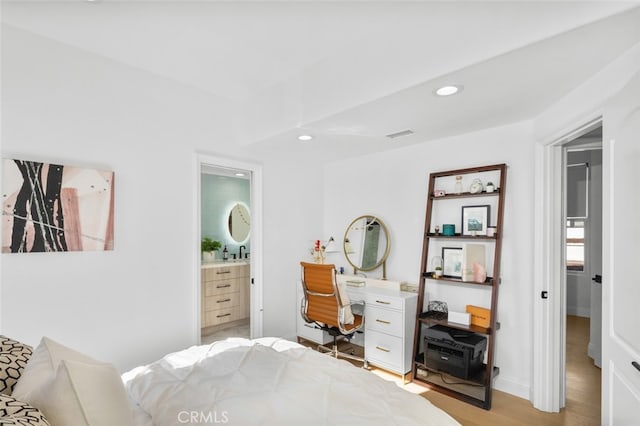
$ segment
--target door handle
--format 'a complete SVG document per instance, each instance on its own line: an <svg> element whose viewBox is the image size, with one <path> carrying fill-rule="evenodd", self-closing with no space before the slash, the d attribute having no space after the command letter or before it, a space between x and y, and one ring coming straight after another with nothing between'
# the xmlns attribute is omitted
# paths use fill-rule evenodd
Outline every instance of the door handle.
<svg viewBox="0 0 640 426"><path fill-rule="evenodd" d="M602 275L597 274L592 278L592 282L593 281L599 284L602 284Z"/></svg>

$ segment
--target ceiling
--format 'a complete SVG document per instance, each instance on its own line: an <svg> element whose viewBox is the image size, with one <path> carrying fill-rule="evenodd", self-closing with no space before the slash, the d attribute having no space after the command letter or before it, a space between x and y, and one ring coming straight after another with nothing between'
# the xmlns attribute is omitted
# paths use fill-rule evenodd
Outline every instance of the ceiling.
<svg viewBox="0 0 640 426"><path fill-rule="evenodd" d="M545 2L469 2L296 1L292 2L148 1L2 1L2 23L154 73L207 93L233 108L241 125L234 143L257 152L284 149L321 153L318 159L383 150L533 118L603 68L607 64L640 42L640 9L637 2L591 2L569 1ZM460 94L442 99L433 95L434 89L443 84L459 84L465 87ZM391 140L384 135L412 128L414 135ZM295 137L303 132L315 135L313 141L302 144Z"/></svg>

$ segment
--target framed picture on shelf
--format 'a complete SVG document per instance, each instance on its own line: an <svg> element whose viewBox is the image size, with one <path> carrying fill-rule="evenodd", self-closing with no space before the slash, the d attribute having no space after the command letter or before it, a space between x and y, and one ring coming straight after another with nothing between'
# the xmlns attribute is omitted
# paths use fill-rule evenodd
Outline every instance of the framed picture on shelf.
<svg viewBox="0 0 640 426"><path fill-rule="evenodd" d="M443 277L454 278L462 278L462 262L463 252L461 247L442 247L443 271Z"/></svg>
<svg viewBox="0 0 640 426"><path fill-rule="evenodd" d="M486 235L490 219L490 205L479 205L475 206L462 206L462 235L467 236Z"/></svg>

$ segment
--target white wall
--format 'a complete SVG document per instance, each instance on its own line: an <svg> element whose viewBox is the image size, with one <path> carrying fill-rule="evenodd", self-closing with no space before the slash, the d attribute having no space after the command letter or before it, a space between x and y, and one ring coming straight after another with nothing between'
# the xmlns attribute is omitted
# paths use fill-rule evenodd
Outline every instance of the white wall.
<svg viewBox="0 0 640 426"><path fill-rule="evenodd" d="M3 24L2 31L2 158L20 158L115 170L115 250L111 252L1 255L1 333L35 345L44 334L103 360L112 361L122 370L196 343L197 335L196 277L193 270L197 248L193 248L195 207L193 200L193 152L255 159L234 148L232 106L221 100L163 78L64 45ZM307 238L312 238L314 225L321 230L318 196L302 190L310 185L321 192L321 174L298 160L294 165L285 154L263 159L264 200L264 335L292 335L294 331L293 310L298 256ZM310 172L305 180L291 178L303 172Z"/></svg>
<svg viewBox="0 0 640 426"><path fill-rule="evenodd" d="M391 251L387 267L388 279L417 283L419 278L428 178L430 172L505 162L508 166L502 253L502 283L500 287L498 320L502 324L497 339L495 363L501 368L495 387L527 398L530 384L531 340L531 311L533 240L532 214L533 202L533 141L530 123L525 122L431 142L330 164L325 169L324 233L343 237L344 231L352 219L363 214L376 214L385 222L391 235ZM482 298L483 289L476 292L465 289L460 291L453 286L440 286L438 296L452 304L463 306L470 298ZM340 265L348 265L341 255L334 255L333 261Z"/></svg>

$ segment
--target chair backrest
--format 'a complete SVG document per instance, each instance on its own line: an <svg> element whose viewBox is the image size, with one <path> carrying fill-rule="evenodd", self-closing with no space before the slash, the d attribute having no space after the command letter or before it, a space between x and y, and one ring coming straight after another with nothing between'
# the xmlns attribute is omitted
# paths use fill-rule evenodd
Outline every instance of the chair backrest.
<svg viewBox="0 0 640 426"><path fill-rule="evenodd" d="M304 306L303 313L307 321L323 323L331 327L338 327L339 315L339 299L335 277L336 273L335 266L331 264L317 264L304 262L300 262L301 266L302 283L306 302Z"/></svg>

